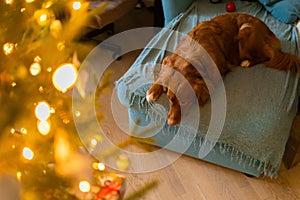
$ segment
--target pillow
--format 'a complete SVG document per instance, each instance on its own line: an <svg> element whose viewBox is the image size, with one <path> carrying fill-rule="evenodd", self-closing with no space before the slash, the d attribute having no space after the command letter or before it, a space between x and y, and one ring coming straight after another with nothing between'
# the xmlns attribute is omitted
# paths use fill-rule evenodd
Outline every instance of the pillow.
<svg viewBox="0 0 300 200"><path fill-rule="evenodd" d="M272 15L276 18L282 22L287 23L292 23L300 19L300 1L298 0L259 0ZM273 4L269 4L273 2Z"/></svg>

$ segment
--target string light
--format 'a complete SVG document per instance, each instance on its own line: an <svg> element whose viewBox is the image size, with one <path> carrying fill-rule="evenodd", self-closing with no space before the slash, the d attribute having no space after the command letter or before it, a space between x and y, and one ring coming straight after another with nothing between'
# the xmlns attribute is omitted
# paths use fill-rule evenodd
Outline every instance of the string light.
<svg viewBox="0 0 300 200"><path fill-rule="evenodd" d="M40 23L44 23L47 19L47 14L43 13L45 14L40 15L40 18L39 16Z"/></svg>
<svg viewBox="0 0 300 200"><path fill-rule="evenodd" d="M54 86L57 90L62 92L64 93L70 88L74 85L77 79L77 73L78 73L76 68L73 64L69 63L65 64L64 64L57 68L56 70L53 74L52 81Z"/></svg>
<svg viewBox="0 0 300 200"><path fill-rule="evenodd" d="M16 82L12 82L11 85L13 87L15 87L17 85Z"/></svg>
<svg viewBox="0 0 300 200"><path fill-rule="evenodd" d="M48 119L51 113L51 110L49 105L47 104L49 103L43 102L39 102L35 109L35 114L37 118L37 119L42 120L40 121L46 120Z"/></svg>
<svg viewBox="0 0 300 200"><path fill-rule="evenodd" d="M35 76L39 74L41 71L41 65L37 62L33 62L35 63L32 63L30 67L30 71L31 75Z"/></svg>
<svg viewBox="0 0 300 200"><path fill-rule="evenodd" d="M51 72L52 70L51 66L50 68L49 66L46 70L48 71L46 72Z"/></svg>
<svg viewBox="0 0 300 200"><path fill-rule="evenodd" d="M40 86L38 90L41 94L42 92L43 94L44 90L43 86Z"/></svg>
<svg viewBox="0 0 300 200"><path fill-rule="evenodd" d="M74 10L79 10L81 7L81 3L82 2L77 1L73 2L73 5L72 6Z"/></svg>
<svg viewBox="0 0 300 200"><path fill-rule="evenodd" d="M37 123L38 130L41 134L45 136L48 135L51 129L50 123L48 121L44 120L40 121L39 119Z"/></svg>
<svg viewBox="0 0 300 200"><path fill-rule="evenodd" d="M5 0L6 4L11 5L13 4L13 0Z"/></svg>
<svg viewBox="0 0 300 200"><path fill-rule="evenodd" d="M92 139L91 142L91 144L94 148L97 144L98 143L96 139Z"/></svg>
<svg viewBox="0 0 300 200"><path fill-rule="evenodd" d="M15 130L17 129L11 128L10 133L13 134L17 133L18 134L22 134L26 135L28 132L26 128L22 128Z"/></svg>
<svg viewBox="0 0 300 200"><path fill-rule="evenodd" d="M49 8L53 5L53 1L50 0L45 3L43 5L44 8Z"/></svg>
<svg viewBox="0 0 300 200"><path fill-rule="evenodd" d="M7 42L7 44L6 42L3 46L3 50L5 55L9 55L9 54L13 53L13 52L15 48L15 44Z"/></svg>
<svg viewBox="0 0 300 200"><path fill-rule="evenodd" d="M79 186L80 191L83 192L89 192L91 188L90 183L87 181L80 181Z"/></svg>
<svg viewBox="0 0 300 200"><path fill-rule="evenodd" d="M80 111L76 111L75 114L76 117L80 117L81 116L81 112Z"/></svg>
<svg viewBox="0 0 300 200"><path fill-rule="evenodd" d="M21 133L26 135L27 133L27 129L25 128L21 128L20 130L20 134Z"/></svg>
<svg viewBox="0 0 300 200"><path fill-rule="evenodd" d="M104 164L100 162L101 163L93 163L93 168L96 170L104 171L106 167L105 166Z"/></svg>
<svg viewBox="0 0 300 200"><path fill-rule="evenodd" d="M31 3L35 1L36 0L26 0L26 3Z"/></svg>
<svg viewBox="0 0 300 200"><path fill-rule="evenodd" d="M28 147L24 147L23 150L23 157L28 160L32 160L34 156L34 155L33 151L29 148Z"/></svg>
<svg viewBox="0 0 300 200"><path fill-rule="evenodd" d="M39 63L40 61L41 63L41 59L42 60L40 56L35 56L34 61L35 62Z"/></svg>
<svg viewBox="0 0 300 200"><path fill-rule="evenodd" d="M51 14L51 11L47 9L42 9L35 11L34 16L34 17L39 25L42 26L48 25L51 21L51 20L53 17L54 16L52 12Z"/></svg>
<svg viewBox="0 0 300 200"><path fill-rule="evenodd" d="M22 175L22 174L19 170L16 174L17 180L19 180L20 182Z"/></svg>
<svg viewBox="0 0 300 200"><path fill-rule="evenodd" d="M63 51L65 48L65 42L58 42L57 45L58 46L56 46L59 51Z"/></svg>

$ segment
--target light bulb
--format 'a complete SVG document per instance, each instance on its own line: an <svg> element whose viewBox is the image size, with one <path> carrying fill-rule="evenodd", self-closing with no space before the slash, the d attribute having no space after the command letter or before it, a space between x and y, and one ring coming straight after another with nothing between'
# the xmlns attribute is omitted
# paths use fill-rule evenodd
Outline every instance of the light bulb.
<svg viewBox="0 0 300 200"><path fill-rule="evenodd" d="M44 9L40 9L36 11L35 10L34 17L35 18L37 23L39 23L37 24L41 26L45 26L47 25L51 22L54 17L54 14L50 11L52 10Z"/></svg>
<svg viewBox="0 0 300 200"><path fill-rule="evenodd" d="M77 75L78 73L76 68L73 64L69 63L65 64L64 64L57 68L53 74L52 81L55 88L60 91L64 93L74 85L77 79Z"/></svg>
<svg viewBox="0 0 300 200"><path fill-rule="evenodd" d="M13 53L15 46L15 44L7 42L7 44L6 42L3 46L3 50L5 55L9 55L9 54Z"/></svg>
<svg viewBox="0 0 300 200"><path fill-rule="evenodd" d="M79 10L81 7L81 3L82 2L77 1L73 2L73 5L72 6L74 10Z"/></svg>
<svg viewBox="0 0 300 200"><path fill-rule="evenodd" d="M5 0L6 4L11 5L13 4L13 0Z"/></svg>
<svg viewBox="0 0 300 200"><path fill-rule="evenodd" d="M41 120L43 121L38 121L37 123L38 131L43 135L47 135L50 131L51 127L49 122L45 120Z"/></svg>
<svg viewBox="0 0 300 200"><path fill-rule="evenodd" d="M22 176L22 174L19 170L16 174L18 180L20 181Z"/></svg>
<svg viewBox="0 0 300 200"><path fill-rule="evenodd" d="M32 160L34 156L34 155L33 151L29 148L28 147L24 147L23 150L23 157L28 160Z"/></svg>
<svg viewBox="0 0 300 200"><path fill-rule="evenodd" d="M81 192L89 192L91 188L90 183L87 181L81 181L79 184L79 188Z"/></svg>
<svg viewBox="0 0 300 200"><path fill-rule="evenodd" d="M98 163L98 168L100 171L104 171L106 167L105 166L103 163Z"/></svg>
<svg viewBox="0 0 300 200"><path fill-rule="evenodd" d="M41 65L39 63L35 62L31 64L30 69L30 73L34 76L38 75L41 71Z"/></svg>
<svg viewBox="0 0 300 200"><path fill-rule="evenodd" d="M37 119L42 120L40 121L46 120L48 119L51 113L51 110L49 105L47 104L49 103L43 102L39 102L35 109L35 114L37 118Z"/></svg>

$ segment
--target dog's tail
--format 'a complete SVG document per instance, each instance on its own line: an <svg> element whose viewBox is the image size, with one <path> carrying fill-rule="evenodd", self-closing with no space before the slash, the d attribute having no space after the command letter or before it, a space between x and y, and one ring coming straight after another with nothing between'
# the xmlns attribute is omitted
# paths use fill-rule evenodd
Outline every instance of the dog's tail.
<svg viewBox="0 0 300 200"><path fill-rule="evenodd" d="M265 62L265 65L270 68L273 68L285 71L290 71L299 75L300 75L300 58L295 55L289 53L285 53L281 51L277 51L274 55L269 61Z"/></svg>

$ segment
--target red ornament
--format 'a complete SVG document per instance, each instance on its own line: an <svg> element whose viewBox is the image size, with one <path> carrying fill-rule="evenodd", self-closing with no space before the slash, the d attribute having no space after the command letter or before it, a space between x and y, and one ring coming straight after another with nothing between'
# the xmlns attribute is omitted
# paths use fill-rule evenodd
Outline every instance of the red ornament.
<svg viewBox="0 0 300 200"><path fill-rule="evenodd" d="M122 186L121 184L115 181L111 180L106 180L103 187L102 188L96 195L96 199L106 200L115 200L119 199L120 195L120 190Z"/></svg>
<svg viewBox="0 0 300 200"><path fill-rule="evenodd" d="M226 5L226 11L229 12L234 12L236 9L235 3L233 2L228 2Z"/></svg>

